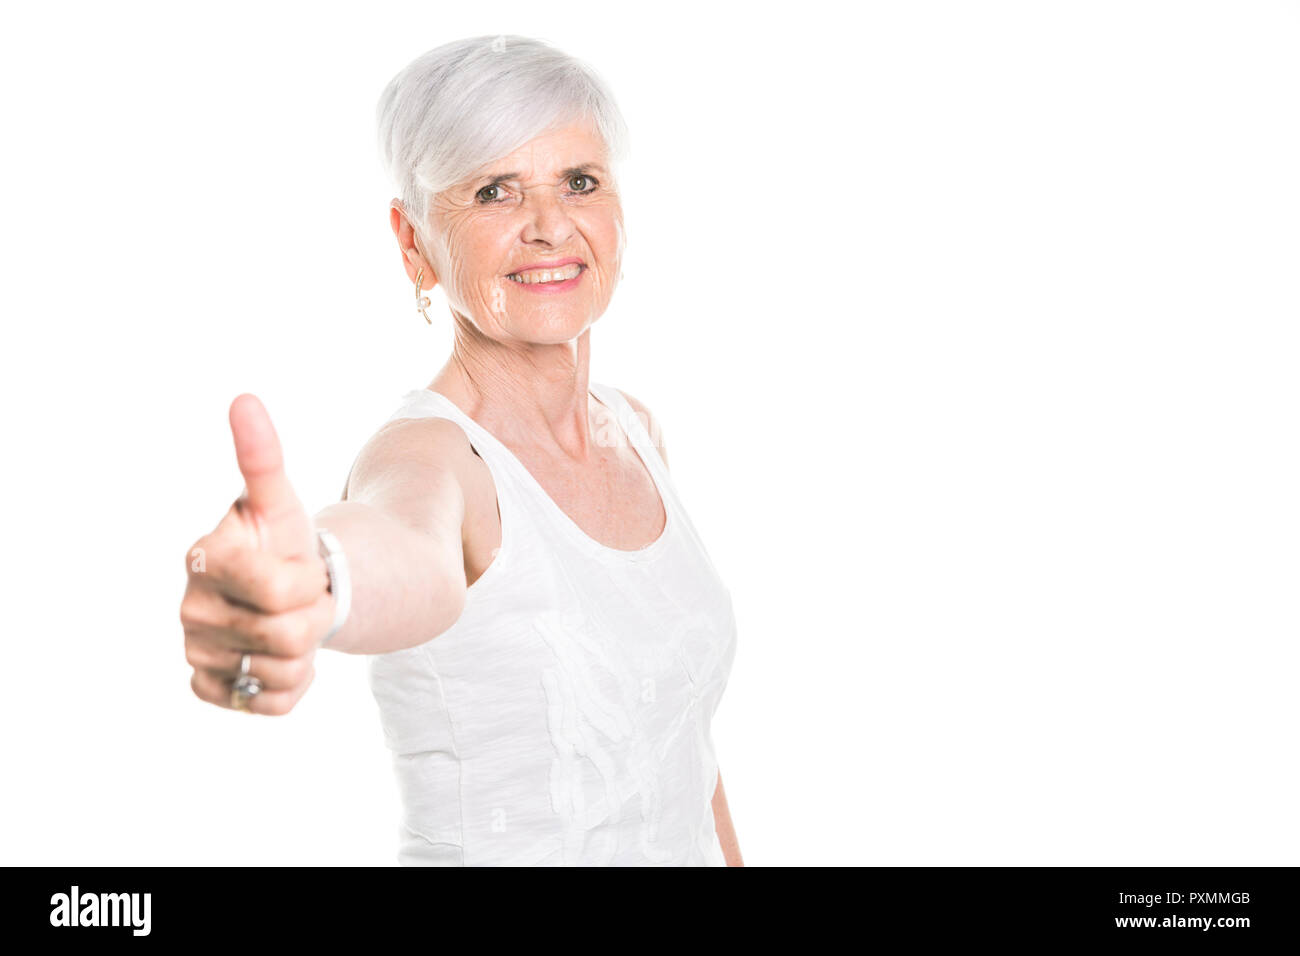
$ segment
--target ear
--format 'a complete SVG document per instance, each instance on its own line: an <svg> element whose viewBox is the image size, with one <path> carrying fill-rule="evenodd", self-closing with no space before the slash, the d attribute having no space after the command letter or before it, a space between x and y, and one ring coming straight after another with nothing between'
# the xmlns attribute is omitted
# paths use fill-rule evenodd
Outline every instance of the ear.
<svg viewBox="0 0 1300 956"><path fill-rule="evenodd" d="M431 289L439 280L426 256L421 252L414 228L401 201L395 198L390 205L390 223L398 242L408 280L413 284L422 270L421 291Z"/></svg>

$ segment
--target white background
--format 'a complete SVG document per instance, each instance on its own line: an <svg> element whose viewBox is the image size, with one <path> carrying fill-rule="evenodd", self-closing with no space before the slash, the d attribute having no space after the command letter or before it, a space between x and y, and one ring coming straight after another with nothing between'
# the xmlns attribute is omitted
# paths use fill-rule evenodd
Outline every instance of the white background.
<svg viewBox="0 0 1300 956"><path fill-rule="evenodd" d="M409 389L425 386L448 356L446 303L435 291L432 328L416 313L386 216L391 188L375 154L373 108L386 81L420 52L463 35L521 33L552 41L607 77L631 126L625 280L594 332L592 377L640 397L662 422L676 483L736 601L741 643L713 733L747 864L1295 865L1300 859L1297 674L1300 177L1300 15L1294 2L1083 2L568 5L490 3L20 5L7 10L0 45L3 151L4 673L0 863L53 865L396 864L397 793L361 657L321 652L312 689L286 718L246 717L193 697L178 618L187 546L214 526L241 488L226 416L232 398L251 390L272 413L295 487L312 512L336 500L354 455Z"/></svg>

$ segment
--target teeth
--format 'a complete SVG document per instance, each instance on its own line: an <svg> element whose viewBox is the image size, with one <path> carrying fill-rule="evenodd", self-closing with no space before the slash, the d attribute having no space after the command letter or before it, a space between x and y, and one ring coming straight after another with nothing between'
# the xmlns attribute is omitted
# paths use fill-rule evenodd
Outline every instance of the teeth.
<svg viewBox="0 0 1300 956"><path fill-rule="evenodd" d="M550 282L566 281L577 276L581 270L581 264L575 264L549 269L531 270L508 276L511 280L525 284L536 284Z"/></svg>

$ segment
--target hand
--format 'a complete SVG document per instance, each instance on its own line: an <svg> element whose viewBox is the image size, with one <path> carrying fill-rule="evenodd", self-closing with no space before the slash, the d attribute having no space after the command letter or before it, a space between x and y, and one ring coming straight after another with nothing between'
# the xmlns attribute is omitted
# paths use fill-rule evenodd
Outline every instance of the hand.
<svg viewBox="0 0 1300 956"><path fill-rule="evenodd" d="M231 685L239 673L242 654L252 654L249 674L260 679L264 689L249 700L247 710L266 715L287 715L314 679L314 656L319 642L332 626L334 605L325 565L319 555L312 521L285 476L280 443L267 413L257 397L244 393L233 401L229 413L237 460L246 488L213 531L199 538L186 553L188 581L181 608L187 662L195 669L190 686L201 700L232 708Z"/></svg>

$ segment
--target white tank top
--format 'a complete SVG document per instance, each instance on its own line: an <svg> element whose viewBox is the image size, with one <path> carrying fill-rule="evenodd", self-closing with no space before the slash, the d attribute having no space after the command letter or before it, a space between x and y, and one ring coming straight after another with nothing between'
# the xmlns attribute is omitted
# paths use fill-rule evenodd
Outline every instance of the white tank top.
<svg viewBox="0 0 1300 956"><path fill-rule="evenodd" d="M464 609L455 625L425 644L369 658L369 677L394 765L402 803L398 861L403 865L725 865L711 806L718 774L709 726L730 674L737 638L731 598L679 500L665 465L639 416L617 389L590 382L591 395L616 414L622 442L629 438L659 489L667 522L660 537L640 551L615 550L592 539L555 503L512 452L447 398L426 388L409 392L390 419L429 416L451 419L461 426L495 481L501 518L502 545L488 568L468 589Z"/></svg>

